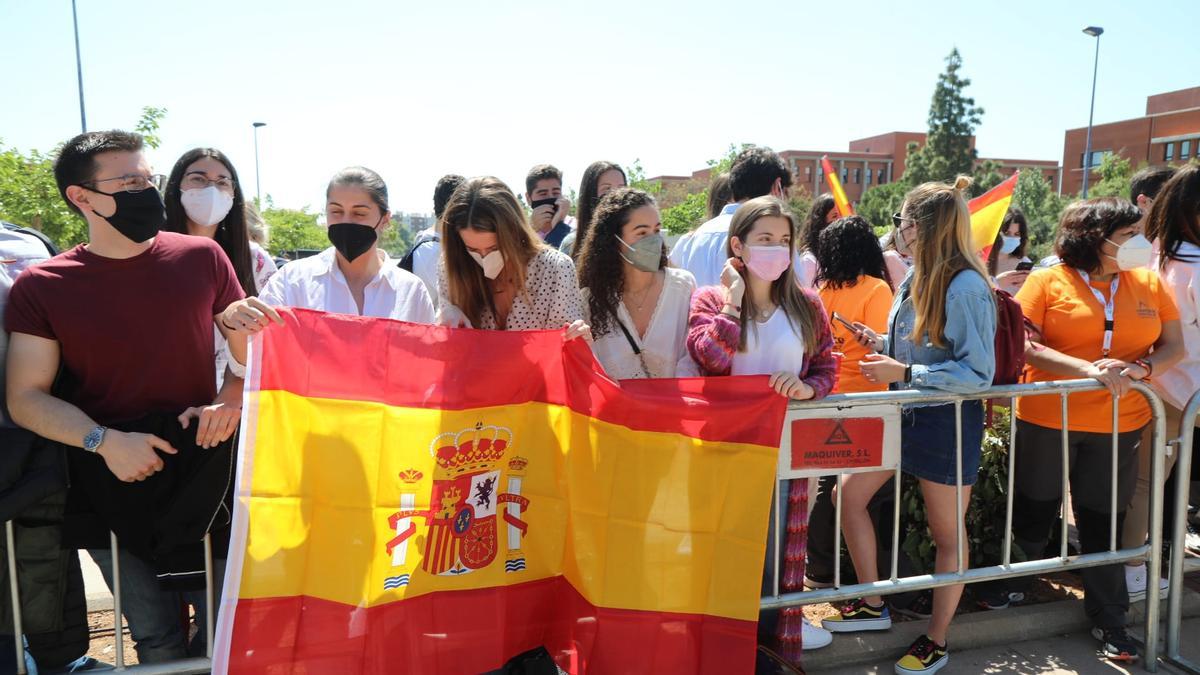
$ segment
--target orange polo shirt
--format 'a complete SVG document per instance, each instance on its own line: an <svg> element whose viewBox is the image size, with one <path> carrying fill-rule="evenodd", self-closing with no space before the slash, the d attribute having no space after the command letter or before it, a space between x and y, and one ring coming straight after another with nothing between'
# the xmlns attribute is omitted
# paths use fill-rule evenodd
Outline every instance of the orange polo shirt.
<svg viewBox="0 0 1200 675"><path fill-rule="evenodd" d="M1091 362L1103 358L1104 304L1093 294L1075 269L1063 264L1032 272L1016 296L1026 317L1043 331L1043 344L1065 354ZM1131 362L1146 355L1161 335L1163 322L1179 320L1179 313L1171 293L1155 271L1143 268L1119 273L1119 283L1113 309L1114 325L1110 358ZM1072 431L1111 433L1111 395L1105 390L1073 394L1068 399L1068 429ZM1018 398L1017 418L1041 426L1058 429L1062 426L1060 399L1057 395ZM1119 400L1119 432L1135 431L1152 419L1150 408L1141 394L1131 391ZM1043 371L1027 364L1024 379L1031 382L1076 379ZM1091 284L1107 301L1112 281L1100 283L1093 280Z"/></svg>
<svg viewBox="0 0 1200 675"><path fill-rule="evenodd" d="M831 318L834 311L850 322L860 322L880 334L887 333L887 321L893 298L892 290L885 281L872 276L862 275L853 285L835 289L823 287L818 291L823 304ZM888 386L868 383L862 375L859 363L870 350L857 342L850 330L830 318L835 350L845 355L841 362L838 383L832 393L844 393L886 391Z"/></svg>

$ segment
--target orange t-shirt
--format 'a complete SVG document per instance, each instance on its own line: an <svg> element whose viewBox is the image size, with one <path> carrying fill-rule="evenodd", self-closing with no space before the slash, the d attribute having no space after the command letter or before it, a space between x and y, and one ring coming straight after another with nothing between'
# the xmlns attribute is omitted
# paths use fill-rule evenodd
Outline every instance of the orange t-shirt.
<svg viewBox="0 0 1200 675"><path fill-rule="evenodd" d="M826 311L832 316L835 311L842 317L851 322L861 322L881 335L887 332L887 321L893 298L892 291L886 282L875 277L863 275L853 285L835 289L824 287L818 291ZM832 393L844 393L882 391L887 390L887 385L870 384L862 376L859 363L868 353L868 348L858 343L850 330L830 318L835 350L845 355L841 362L838 383Z"/></svg>
<svg viewBox="0 0 1200 675"><path fill-rule="evenodd" d="M1103 358L1104 305L1090 290L1076 270L1063 263L1053 267L1032 272L1016 296L1026 317L1043 331L1042 344L1065 354L1091 362ZM1151 269L1138 269L1119 273L1119 284L1113 308L1113 332L1110 358L1131 362L1145 356L1161 335L1163 322L1179 320L1179 313L1170 290ZM1112 417L1111 396L1106 390L1073 394L1068 399L1068 430L1110 434ZM1062 427L1060 399L1057 395L1018 398L1017 418L1037 425L1057 429ZM1135 431L1151 420L1152 415L1144 396L1132 390L1119 400L1119 432ZM1025 371L1026 382L1076 379L1043 371L1029 364ZM1095 282L1090 284L1108 300L1112 282Z"/></svg>

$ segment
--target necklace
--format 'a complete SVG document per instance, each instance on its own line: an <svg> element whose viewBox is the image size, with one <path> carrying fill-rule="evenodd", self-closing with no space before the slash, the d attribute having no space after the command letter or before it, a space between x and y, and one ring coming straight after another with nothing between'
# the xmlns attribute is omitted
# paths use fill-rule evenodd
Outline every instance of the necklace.
<svg viewBox="0 0 1200 675"><path fill-rule="evenodd" d="M651 281L642 293L640 301L634 301L635 310L639 312L642 310L650 293L654 288L657 282L657 279ZM627 295L632 295L631 293L627 293Z"/></svg>
<svg viewBox="0 0 1200 675"><path fill-rule="evenodd" d="M770 307L757 310L757 322L764 323L770 319L776 309L774 305L771 305Z"/></svg>

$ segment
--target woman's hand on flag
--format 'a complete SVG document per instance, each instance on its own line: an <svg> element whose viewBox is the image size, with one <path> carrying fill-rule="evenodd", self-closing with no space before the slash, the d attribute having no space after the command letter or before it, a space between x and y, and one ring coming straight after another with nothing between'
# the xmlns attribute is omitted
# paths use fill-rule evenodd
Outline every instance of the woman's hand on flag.
<svg viewBox="0 0 1200 675"><path fill-rule="evenodd" d="M256 297L251 296L233 303L222 313L221 321L225 328L232 331L238 331L246 333L257 333L269 326L272 321L283 326L283 320L276 310Z"/></svg>
<svg viewBox="0 0 1200 675"><path fill-rule="evenodd" d="M582 320L577 320L568 324L564 325L564 329L563 340L567 341L581 337L590 344L593 340L591 330L589 325Z"/></svg>

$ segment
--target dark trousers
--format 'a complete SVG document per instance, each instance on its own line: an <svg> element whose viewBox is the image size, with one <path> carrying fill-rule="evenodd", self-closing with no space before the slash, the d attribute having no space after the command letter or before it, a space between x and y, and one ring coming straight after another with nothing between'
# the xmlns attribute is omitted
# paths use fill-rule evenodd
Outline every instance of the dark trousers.
<svg viewBox="0 0 1200 675"><path fill-rule="evenodd" d="M1013 539L1030 560L1041 558L1060 509L1062 472L1061 431L1018 421L1014 480ZM1080 542L1080 553L1104 552L1110 549L1111 487L1111 435L1071 431L1068 437L1069 485ZM1118 564L1080 569L1085 592L1084 609L1092 624L1101 628L1124 627L1129 604L1123 565ZM1141 434L1140 430L1118 434L1117 505L1118 546L1125 508L1132 497L1137 475L1137 455Z"/></svg>
<svg viewBox="0 0 1200 675"><path fill-rule="evenodd" d="M833 475L821 477L818 481L815 499L809 518L808 528L806 576L815 580L833 580L835 555L835 506L833 492L838 480ZM868 503L867 509L877 536L877 561L880 578L890 577L892 534L892 506L895 501L894 479L889 479L875 494ZM842 556L843 565L848 562L848 556ZM847 578L843 575L842 581L846 584Z"/></svg>

